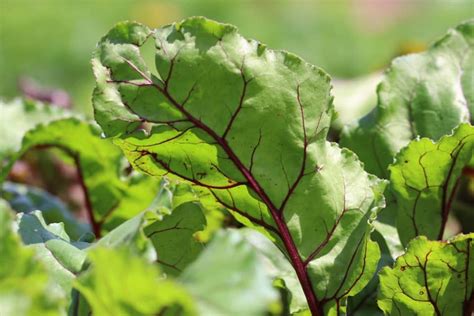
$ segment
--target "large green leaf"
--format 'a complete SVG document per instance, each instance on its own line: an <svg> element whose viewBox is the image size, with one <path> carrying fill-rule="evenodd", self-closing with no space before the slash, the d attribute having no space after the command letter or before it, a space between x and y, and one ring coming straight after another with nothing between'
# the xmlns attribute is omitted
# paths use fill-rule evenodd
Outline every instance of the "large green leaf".
<svg viewBox="0 0 474 316"><path fill-rule="evenodd" d="M55 276L49 272L43 261L35 259L37 256L33 250L22 246L19 237L14 233L13 226L13 212L9 210L7 203L0 199L0 309L2 316L15 316L20 315L31 316L42 315L49 316L64 315L66 302L65 295L62 291L58 291L57 286L51 281Z"/></svg>
<svg viewBox="0 0 474 316"><path fill-rule="evenodd" d="M419 235L424 235L431 239L443 239L445 228L463 169L473 159L474 147L474 127L467 123L455 129L452 135L444 136L437 142L424 138L413 141L396 156L395 163L389 167L391 188L396 198L398 209L397 227L401 241L406 245L411 239Z"/></svg>
<svg viewBox="0 0 474 316"><path fill-rule="evenodd" d="M36 210L41 210L44 219L47 224L60 222L64 223L65 229L67 233L73 240L77 240L84 234L90 231L90 229L87 224L81 223L75 218L65 204L60 200L42 189L22 184L9 182L7 181L2 184L0 190L0 197L6 200L15 211L20 212L29 213Z"/></svg>
<svg viewBox="0 0 474 316"><path fill-rule="evenodd" d="M437 140L444 135L450 134L453 129L461 123L474 120L474 20L469 20L452 29L426 52L406 56L395 59L378 88L378 103L376 108L366 117L357 124L346 129L342 136L341 144L355 151L364 163L368 171L381 177L388 178L387 167L392 161L395 154L417 136L426 137Z"/></svg>
<svg viewBox="0 0 474 316"><path fill-rule="evenodd" d="M473 242L474 234L459 236L449 242L430 241L424 236L415 238L409 243L405 254L398 258L393 268L385 267L380 274L380 288L378 302L379 307L387 314L394 315L461 315L470 316L474 310L473 282L474 270L474 251Z"/></svg>
<svg viewBox="0 0 474 316"><path fill-rule="evenodd" d="M86 195L86 205L91 214L91 220L94 232L99 235L102 230L108 231L145 209L153 199L158 189L158 182L152 178L134 174L125 177L121 151L108 140L101 139L99 129L92 124L72 118L54 121L46 125L41 125L30 131L24 137L22 147L10 160L9 165L0 172L0 181L5 178L14 162L18 159L27 151L34 148L59 148L73 159L78 171L80 180Z"/></svg>
<svg viewBox="0 0 474 316"><path fill-rule="evenodd" d="M91 268L77 279L74 284L75 288L85 297L94 315L112 316L117 315L158 315L164 308L177 304L183 307L187 315L192 315L194 310L192 302L189 296L180 285L162 277L156 265L152 265L124 248L114 249L98 248L88 254L91 264Z"/></svg>
<svg viewBox="0 0 474 316"><path fill-rule="evenodd" d="M270 50L258 42L241 37L235 27L201 18L191 18L179 23L152 30L138 23L120 23L101 40L92 62L97 83L93 99L96 118L107 136L113 136L135 168L158 178L164 175L180 178L207 189L244 224L259 229L282 249L295 269L314 314L343 308L345 298L358 292L370 279L376 268L379 252L377 245L370 241L370 222L383 202L382 185L379 180L367 174L354 154L325 140L333 111L329 77L321 70L286 52ZM156 41L156 72L147 67L140 53L140 46L152 38Z"/></svg>

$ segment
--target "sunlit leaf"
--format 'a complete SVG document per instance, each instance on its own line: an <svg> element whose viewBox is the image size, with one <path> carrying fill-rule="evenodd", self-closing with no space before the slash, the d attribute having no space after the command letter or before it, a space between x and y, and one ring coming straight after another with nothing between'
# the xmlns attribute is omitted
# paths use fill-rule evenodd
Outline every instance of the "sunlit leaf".
<svg viewBox="0 0 474 316"><path fill-rule="evenodd" d="M430 241L423 237L417 237L409 243L405 254L398 258L393 268L384 268L380 274L380 289L378 301L378 306L388 315L470 315L474 310L473 282L472 277L474 273L474 253L473 240L474 234L468 235L461 235L448 242Z"/></svg>
<svg viewBox="0 0 474 316"><path fill-rule="evenodd" d="M93 99L96 119L108 137L115 137L114 142L120 146L133 166L144 173L160 178L164 175L185 180L207 189L244 224L257 229L275 242L282 250L296 270L313 312L343 309L345 299L361 290L374 274L379 255L378 246L370 240L371 221L383 203L383 183L367 174L354 154L326 141L326 137L333 111L329 77L321 70L286 52L270 50L258 42L240 36L235 27L201 18L191 18L179 23L152 30L138 23L120 23L101 40L92 62L97 83ZM156 41L156 72L146 65L140 53L140 46L151 40ZM142 130L144 122L149 133Z"/></svg>

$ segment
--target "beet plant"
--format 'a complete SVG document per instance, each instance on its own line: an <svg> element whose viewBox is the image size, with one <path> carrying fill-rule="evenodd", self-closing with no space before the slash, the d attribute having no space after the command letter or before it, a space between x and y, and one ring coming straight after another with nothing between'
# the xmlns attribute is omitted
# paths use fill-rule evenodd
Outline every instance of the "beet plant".
<svg viewBox="0 0 474 316"><path fill-rule="evenodd" d="M196 17L153 30L137 22L120 22L99 41L92 62L96 83L92 99L96 124L71 113L60 113L64 118L27 128L21 145L11 136L8 147L0 152L3 161L0 181L4 181L14 163L31 150L55 149L60 158L75 166L85 198L90 228L79 225L60 206L51 212L43 201L51 199L37 191L34 199L17 185L7 182L3 186L2 221L0 303L8 315L266 315L378 315L470 315L474 310L474 266L473 233L449 235L447 224L459 190L472 184L474 140L474 20L461 23L423 53L396 58L378 87L378 102L372 113L342 130L340 145L327 138L335 114L329 74L291 53L269 49L264 44L242 37L234 26ZM45 111L39 105L21 114L25 117L36 117ZM233 228L228 228L226 214L233 216ZM6 114L11 112L12 104L1 104ZM10 215L10 208L21 211L14 220ZM149 49L154 53L154 65L150 64ZM30 290L21 282L30 278Z"/></svg>

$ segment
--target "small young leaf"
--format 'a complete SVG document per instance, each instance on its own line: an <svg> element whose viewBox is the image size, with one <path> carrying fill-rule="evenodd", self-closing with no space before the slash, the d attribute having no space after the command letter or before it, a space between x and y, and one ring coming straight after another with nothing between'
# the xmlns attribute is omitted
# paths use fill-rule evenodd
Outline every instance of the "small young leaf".
<svg viewBox="0 0 474 316"><path fill-rule="evenodd" d="M355 151L364 163L368 171L381 177L388 178L387 167L392 161L395 154L417 136L426 137L436 140L449 133L462 122L474 122L474 20L469 20L452 29L426 52L405 56L395 59L378 88L378 102L377 107L357 124L348 128L342 135L341 144Z"/></svg>
<svg viewBox="0 0 474 316"><path fill-rule="evenodd" d="M164 184L162 189L154 206L163 212L163 207L169 208L169 213L162 213L159 219L154 221L145 228L145 233L147 237L151 239L158 256L157 262L161 265L161 269L166 273L172 275L178 275L189 263L193 262L202 250L203 246L194 235L198 232L204 230L206 223L202 208L198 203L194 202L195 198L189 185L181 184L171 186ZM171 197L169 200L160 196Z"/></svg>
<svg viewBox="0 0 474 316"><path fill-rule="evenodd" d="M405 245L413 238L419 235L424 235L431 239L442 239L449 214L463 168L472 162L474 150L474 127L467 123L461 125L453 131L452 135L443 136L437 143L425 138L412 141L408 146L400 151L396 157L395 163L390 166L390 183L392 191L395 195L398 208L398 214L397 227L401 241Z"/></svg>
<svg viewBox="0 0 474 316"><path fill-rule="evenodd" d="M378 300L378 304L385 314L396 315L461 315L470 316L474 309L473 283L474 269L474 251L473 242L474 234L459 236L449 242L430 241L424 236L415 238L409 243L405 254L397 259L393 268L385 267L380 274L380 288Z"/></svg>
<svg viewBox="0 0 474 316"><path fill-rule="evenodd" d="M62 223L46 224L40 211L35 211L28 214L21 213L17 215L17 231L25 245L34 250L39 261L42 261L50 273L56 285L61 288L65 294L69 294L72 287L72 282L76 274L80 272L86 259L86 252L81 249L88 247L88 244L83 242L72 242L64 230L64 226Z"/></svg>

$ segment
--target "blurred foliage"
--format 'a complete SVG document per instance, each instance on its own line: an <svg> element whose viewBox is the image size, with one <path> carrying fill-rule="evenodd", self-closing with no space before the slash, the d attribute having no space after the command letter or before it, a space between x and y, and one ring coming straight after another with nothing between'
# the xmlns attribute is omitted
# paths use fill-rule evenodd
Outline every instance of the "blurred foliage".
<svg viewBox="0 0 474 316"><path fill-rule="evenodd" d="M136 20L155 27L194 15L202 15L209 18L238 25L242 34L247 37L257 38L273 48L290 50L326 70L334 77L348 78L366 74L383 68L396 55L421 50L451 26L472 16L472 2L468 0L431 1L423 0L341 0L335 1L317 0L268 0L250 1L203 0L199 1L183 0L140 1L124 0L109 1L103 0L64 1L56 0L1 0L0 5L0 67L2 74L0 81L0 95L11 97L19 94L18 81L23 77L34 79L46 88L58 88L69 92L76 107L91 115L90 94L94 84L89 61L98 38L120 20Z"/></svg>

